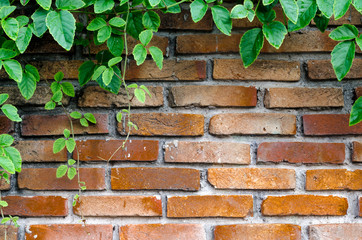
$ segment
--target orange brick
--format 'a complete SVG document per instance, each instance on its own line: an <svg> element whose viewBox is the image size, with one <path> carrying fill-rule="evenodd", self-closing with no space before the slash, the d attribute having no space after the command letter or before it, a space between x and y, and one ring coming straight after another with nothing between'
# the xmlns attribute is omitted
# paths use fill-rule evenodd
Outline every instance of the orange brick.
<svg viewBox="0 0 362 240"><path fill-rule="evenodd" d="M241 224L237 225L226 225L216 226L214 232L214 240L244 240L248 239L259 240L278 240L282 239L295 240L301 240L301 227L297 225L287 224Z"/></svg>
<svg viewBox="0 0 362 240"><path fill-rule="evenodd" d="M216 135L250 135L248 134L263 135L271 134L280 135L294 135L296 132L296 118L294 115L278 113L241 113L239 114L221 114L213 116L210 121L209 130L210 133Z"/></svg>
<svg viewBox="0 0 362 240"><path fill-rule="evenodd" d="M189 85L185 86L180 86L172 87L170 92L171 106L179 107L182 106L197 106L204 107L208 106L225 107L247 107L256 106L257 100L257 91L255 87L231 86L206 86Z"/></svg>
<svg viewBox="0 0 362 240"><path fill-rule="evenodd" d="M349 114L316 114L312 115L304 115L303 117L304 135L340 135L353 134L355 135L362 134L362 124L358 124L353 126L349 126Z"/></svg>
<svg viewBox="0 0 362 240"><path fill-rule="evenodd" d="M62 135L65 128L71 130L69 119L64 115L48 116L50 115L28 115L24 116L22 124L22 134L23 136ZM108 133L108 114L94 114L98 124L89 124L89 127L84 127L80 125L79 120L73 120L74 130L74 134L101 134Z"/></svg>
<svg viewBox="0 0 362 240"><path fill-rule="evenodd" d="M125 216L162 216L162 201L160 197L152 196L81 196L80 199L81 204L77 203L73 209L75 215L92 216L97 217L102 216L106 217Z"/></svg>
<svg viewBox="0 0 362 240"><path fill-rule="evenodd" d="M117 95L107 91L97 86L89 86L84 89L83 93L80 97L78 101L78 106L81 107L127 107L129 102L125 91L122 87L120 91ZM146 95L146 99L145 103L142 103L135 98L133 92L135 90L130 89L130 97L132 98L131 105L133 107L159 107L163 105L163 87L157 87L147 86L147 87L151 94L151 98L149 95Z"/></svg>
<svg viewBox="0 0 362 240"><path fill-rule="evenodd" d="M4 133L8 134L14 131L14 125L12 121L10 120L5 116L0 116L0 134L6 134Z"/></svg>
<svg viewBox="0 0 362 240"><path fill-rule="evenodd" d="M290 215L313 216L339 216L346 215L348 207L348 202L346 198L333 196L327 196L305 195L289 195L287 196L269 196L262 202L261 211L263 215L268 216L286 216Z"/></svg>
<svg viewBox="0 0 362 240"><path fill-rule="evenodd" d="M64 149L58 153L54 154L53 151L53 145L54 141L52 140L29 140L27 141L20 141L15 144L15 146L19 151L21 154L23 163L24 162L62 162L67 161L67 153L66 149Z"/></svg>
<svg viewBox="0 0 362 240"><path fill-rule="evenodd" d="M349 171L345 169L320 169L316 170L306 170L306 190L362 190L362 170Z"/></svg>
<svg viewBox="0 0 362 240"><path fill-rule="evenodd" d="M78 190L79 187L76 176L73 180L70 180L65 176L61 178L56 178L56 168L23 168L21 172L18 175L18 186L20 189L39 190ZM87 190L105 190L105 168L81 168L80 171L80 180L86 183Z"/></svg>
<svg viewBox="0 0 362 240"><path fill-rule="evenodd" d="M254 62L251 66L245 69L242 64L242 59L214 59L214 68L213 75L214 79L219 80L251 80L255 81L259 80L263 81L267 80L276 81L300 81L300 62L273 60L258 60Z"/></svg>
<svg viewBox="0 0 362 240"><path fill-rule="evenodd" d="M30 225L27 230L25 234L25 240L46 239L69 240L73 239L92 240L96 239L99 240L109 240L113 238L113 225L96 225L86 224L85 226L82 224L55 224L47 225Z"/></svg>
<svg viewBox="0 0 362 240"><path fill-rule="evenodd" d="M362 142L360 142L354 141L353 144L353 152L352 161L355 162L362 162Z"/></svg>
<svg viewBox="0 0 362 240"><path fill-rule="evenodd" d="M115 153L111 160L112 161L156 161L158 157L158 148L159 142L152 140L128 140L123 150L122 147L117 153L116 150L122 145L124 140L87 140L83 141L77 141L77 145L79 152L79 157L81 161L106 161ZM77 159L77 154L75 151L72 158Z"/></svg>
<svg viewBox="0 0 362 240"><path fill-rule="evenodd" d="M258 158L258 162L278 162L301 163L327 163L340 164L344 162L345 158L345 143L323 143L301 142L264 142L259 145L257 153Z"/></svg>
<svg viewBox="0 0 362 240"><path fill-rule="evenodd" d="M6 233L6 240L17 240L18 238L18 228L14 227L16 226L6 225L1 225L0 228L0 236L4 237L4 238L1 239L5 239L5 233ZM6 228L6 232L5 231Z"/></svg>
<svg viewBox="0 0 362 240"><path fill-rule="evenodd" d="M5 196L2 200L8 202L8 207L3 209L5 215L11 215L31 217L59 216L68 216L68 200L60 196L36 196L32 197L14 196Z"/></svg>
<svg viewBox="0 0 362 240"><path fill-rule="evenodd" d="M167 204L167 217L172 218L204 217L228 217L241 218L253 215L253 197L250 195L204 195L200 196L182 196L168 197Z"/></svg>
<svg viewBox="0 0 362 240"><path fill-rule="evenodd" d="M308 66L308 77L312 80L333 80L337 79L336 77L333 69L330 60L311 60L307 62ZM349 73L348 73L344 79L358 79L362 78L362 73L360 70L362 67L362 59L354 59L352 67Z"/></svg>
<svg viewBox="0 0 362 240"><path fill-rule="evenodd" d="M203 18L203 19L196 23L194 23L191 17L190 11L188 10L182 9L180 13L175 14L171 14L159 12L161 18L161 22L160 29L164 29L185 30L198 30L211 31L213 28L213 23L211 13L212 12L208 11L207 12Z"/></svg>
<svg viewBox="0 0 362 240"><path fill-rule="evenodd" d="M138 130L132 129L131 131L131 135L152 136L199 136L203 135L204 131L204 116L197 114L166 113L138 113L131 115L131 120L134 124L138 126ZM124 129L123 123L118 123L118 130L122 135L126 134L124 130L128 131L128 127Z"/></svg>
<svg viewBox="0 0 362 240"><path fill-rule="evenodd" d="M38 70L41 75L41 79L54 79L54 75L61 70L64 74L64 79L78 79L78 68L85 62L82 60L57 60L55 61L38 61L30 62L30 65L31 64L38 68Z"/></svg>
<svg viewBox="0 0 362 240"><path fill-rule="evenodd" d="M202 225L196 224L133 224L119 227L120 236L120 240L133 240L137 239L150 240L168 240L172 239L183 240L206 240L206 235Z"/></svg>
<svg viewBox="0 0 362 240"><path fill-rule="evenodd" d="M208 171L208 181L217 189L294 189L296 184L296 178L295 171L291 169L284 169L262 168L209 168Z"/></svg>
<svg viewBox="0 0 362 240"><path fill-rule="evenodd" d="M206 62L204 61L182 60L178 61L172 60L163 60L163 69L161 70L158 69L155 64L152 60L146 60L141 66L137 66L135 61L130 61L126 75L126 80L141 81L198 81L206 79Z"/></svg>
<svg viewBox="0 0 362 240"><path fill-rule="evenodd" d="M192 163L234 164L250 164L251 159L250 154L250 145L241 143L221 142L195 142L177 141L166 143L165 148L165 162Z"/></svg>
<svg viewBox="0 0 362 240"><path fill-rule="evenodd" d="M344 107L344 101L343 92L342 88L271 88L266 90L264 102L266 108L297 108L320 107Z"/></svg>
<svg viewBox="0 0 362 240"><path fill-rule="evenodd" d="M345 223L341 224L328 224L310 225L309 228L309 239L312 240L319 240L338 239L359 240L362 235L362 224L356 223L352 224L348 223Z"/></svg>
<svg viewBox="0 0 362 240"><path fill-rule="evenodd" d="M133 168L113 168L111 171L111 183L112 189L117 190L134 190L138 189L140 190L144 189L146 190L157 189L174 190L195 191L199 190L200 186L200 174L199 170L182 168L148 168L137 167Z"/></svg>
<svg viewBox="0 0 362 240"><path fill-rule="evenodd" d="M360 197L359 200L359 216L362 217L362 197Z"/></svg>

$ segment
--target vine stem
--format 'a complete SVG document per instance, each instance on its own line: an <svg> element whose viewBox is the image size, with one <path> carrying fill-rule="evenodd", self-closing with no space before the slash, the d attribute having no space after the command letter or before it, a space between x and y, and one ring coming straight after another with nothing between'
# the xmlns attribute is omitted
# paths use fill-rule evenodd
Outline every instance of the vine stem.
<svg viewBox="0 0 362 240"><path fill-rule="evenodd" d="M4 233L4 240L7 240L7 229L5 224ZM2 219L4 219L3 207L1 207L0 210ZM2 192L1 190L0 193L0 201L2 201L2 194L1 196Z"/></svg>

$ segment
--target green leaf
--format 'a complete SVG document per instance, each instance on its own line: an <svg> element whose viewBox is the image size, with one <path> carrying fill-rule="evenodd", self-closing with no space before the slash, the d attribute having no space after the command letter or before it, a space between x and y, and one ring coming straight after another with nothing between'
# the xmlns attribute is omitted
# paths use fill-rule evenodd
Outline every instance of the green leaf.
<svg viewBox="0 0 362 240"><path fill-rule="evenodd" d="M108 10L111 10L114 6L114 0L96 0L94 6L94 12L96 13L100 13L104 12Z"/></svg>
<svg viewBox="0 0 362 240"><path fill-rule="evenodd" d="M0 137L0 146L9 146L13 144L14 140L14 139L11 135L5 134L1 134Z"/></svg>
<svg viewBox="0 0 362 240"><path fill-rule="evenodd" d="M140 42L145 46L147 46L151 40L153 36L153 32L150 30L145 30L141 32L139 36Z"/></svg>
<svg viewBox="0 0 362 240"><path fill-rule="evenodd" d="M192 19L195 23L200 21L205 15L208 9L208 5L203 1L205 0L194 0L190 5L190 10Z"/></svg>
<svg viewBox="0 0 362 240"><path fill-rule="evenodd" d="M93 77L92 75L92 80L96 80L99 76L101 76L104 71L105 71L107 67L103 65L101 66L100 66L97 68L96 69L94 72Z"/></svg>
<svg viewBox="0 0 362 240"><path fill-rule="evenodd" d="M362 121L362 97L359 97L353 105L351 110L349 122L349 126L353 126L353 125L357 124Z"/></svg>
<svg viewBox="0 0 362 240"><path fill-rule="evenodd" d="M16 56L17 54L16 52L8 49L2 48L0 48L0 60L4 60L12 58Z"/></svg>
<svg viewBox="0 0 362 240"><path fill-rule="evenodd" d="M1 220L1 224L5 224L6 222L10 221L10 218L9 217L5 217Z"/></svg>
<svg viewBox="0 0 362 240"><path fill-rule="evenodd" d="M134 47L133 52L134 58L136 61L137 66L141 65L145 60L147 56L147 52L146 48L142 45L140 44L138 44Z"/></svg>
<svg viewBox="0 0 362 240"><path fill-rule="evenodd" d="M123 37L121 36L111 36L107 41L107 47L108 47L110 52L115 56L121 56L123 52L124 48L124 44Z"/></svg>
<svg viewBox="0 0 362 240"><path fill-rule="evenodd" d="M252 1L250 0L245 0L244 3L245 8L249 10L253 9L254 5Z"/></svg>
<svg viewBox="0 0 362 240"><path fill-rule="evenodd" d="M61 87L64 93L65 94L71 97L74 97L75 96L75 92L74 87L70 82L63 82L62 84L61 82Z"/></svg>
<svg viewBox="0 0 362 240"><path fill-rule="evenodd" d="M19 28L21 28L25 26L29 23L29 18L27 16L21 15L17 17L16 16L16 20L17 20L19 24Z"/></svg>
<svg viewBox="0 0 362 240"><path fill-rule="evenodd" d="M362 49L362 33L357 39L356 37L356 42L360 49L361 51Z"/></svg>
<svg viewBox="0 0 362 240"><path fill-rule="evenodd" d="M122 18L118 17L113 17L113 18L109 20L109 24L112 26L117 27L121 27L125 25L126 23Z"/></svg>
<svg viewBox="0 0 362 240"><path fill-rule="evenodd" d="M68 169L68 166L66 165L62 165L58 167L56 172L56 176L57 178L61 178L61 177L65 176L66 173Z"/></svg>
<svg viewBox="0 0 362 240"><path fill-rule="evenodd" d="M79 72L78 75L79 83L82 87L83 86L88 82L90 81L94 72L95 66L96 66L93 61L86 61L79 67L78 72Z"/></svg>
<svg viewBox="0 0 362 240"><path fill-rule="evenodd" d="M4 152L7 157L11 160L14 166L14 168L16 172L20 172L21 171L21 167L22 161L20 152L15 148L13 147L4 147Z"/></svg>
<svg viewBox="0 0 362 240"><path fill-rule="evenodd" d="M152 58L155 62L159 69L162 70L163 66L163 54L162 50L157 47L153 46L152 45L149 49L150 55L151 53Z"/></svg>
<svg viewBox="0 0 362 240"><path fill-rule="evenodd" d="M135 83L128 85L127 88L138 88L138 85Z"/></svg>
<svg viewBox="0 0 362 240"><path fill-rule="evenodd" d="M328 18L323 15L319 16L317 14L314 18L314 22L315 22L317 27L321 32L325 32L326 28L328 27L329 19L330 18Z"/></svg>
<svg viewBox="0 0 362 240"><path fill-rule="evenodd" d="M146 86L142 85L141 84L140 89L143 89L151 98L152 96L150 92Z"/></svg>
<svg viewBox="0 0 362 240"><path fill-rule="evenodd" d="M47 31L46 20L47 15L50 11L45 10L41 8L38 8L31 17L33 21L34 25L34 34L38 37L40 37Z"/></svg>
<svg viewBox="0 0 362 240"><path fill-rule="evenodd" d="M70 136L70 131L68 129L64 129L63 134L65 138L69 138Z"/></svg>
<svg viewBox="0 0 362 240"><path fill-rule="evenodd" d="M70 168L69 168L68 173L68 177L71 181L77 174L77 172L76 168L72 167Z"/></svg>
<svg viewBox="0 0 362 240"><path fill-rule="evenodd" d="M69 139L65 141L66 147L68 151L68 152L72 153L74 151L76 144L74 139L73 138L69 138Z"/></svg>
<svg viewBox="0 0 362 240"><path fill-rule="evenodd" d="M353 0L353 5L358 12L362 12L362 1L360 0Z"/></svg>
<svg viewBox="0 0 362 240"><path fill-rule="evenodd" d="M54 154L59 152L63 150L65 148L66 140L64 138L61 138L57 139L55 142L54 140L53 147L53 152Z"/></svg>
<svg viewBox="0 0 362 240"><path fill-rule="evenodd" d="M88 122L85 118L81 118L80 120L80 124L84 127L88 127L89 126Z"/></svg>
<svg viewBox="0 0 362 240"><path fill-rule="evenodd" d="M73 159L69 159L68 161L68 165L70 165L70 166L76 163L77 162Z"/></svg>
<svg viewBox="0 0 362 240"><path fill-rule="evenodd" d="M276 17L276 12L272 9L269 11L257 11L256 14L260 22L262 22L264 24L268 24L272 22Z"/></svg>
<svg viewBox="0 0 362 240"><path fill-rule="evenodd" d="M7 207L8 205L9 204L5 201L0 201L0 206L3 207Z"/></svg>
<svg viewBox="0 0 362 240"><path fill-rule="evenodd" d="M62 47L68 51L70 50L73 44L75 33L76 26L75 25L75 20L73 16L69 11L65 10L62 10L58 12L54 11L49 12L46 18L46 24L48 28L50 33L53 37Z"/></svg>
<svg viewBox="0 0 362 240"><path fill-rule="evenodd" d="M305 27L309 24L316 14L317 10L317 6L315 0L300 0L298 1L299 13L297 23L294 24L293 22L289 21L288 24L288 30L290 31L294 31L299 30Z"/></svg>
<svg viewBox="0 0 362 240"><path fill-rule="evenodd" d="M269 5L275 1L276 0L263 0L263 5L265 6Z"/></svg>
<svg viewBox="0 0 362 240"><path fill-rule="evenodd" d="M61 85L57 82L53 82L51 85L51 89L53 94L54 94L59 91L61 90Z"/></svg>
<svg viewBox="0 0 362 240"><path fill-rule="evenodd" d="M316 2L320 11L322 12L325 17L330 18L332 17L333 13L333 8L334 0L316 0Z"/></svg>
<svg viewBox="0 0 362 240"><path fill-rule="evenodd" d="M285 14L291 22L295 23L296 25L298 18L298 14L299 12L297 2L296 4L295 0L280 0L281 5Z"/></svg>
<svg viewBox="0 0 362 240"><path fill-rule="evenodd" d="M162 0L149 0L150 5L153 7L157 6L160 2Z"/></svg>
<svg viewBox="0 0 362 240"><path fill-rule="evenodd" d="M12 121L19 122L23 121L22 120L18 114L18 109L14 106L10 104L4 104L1 108L1 109L6 116Z"/></svg>
<svg viewBox="0 0 362 240"><path fill-rule="evenodd" d="M173 5L171 6L173 7L167 7L167 10L163 12L168 13L179 13L181 12L181 8L180 7L175 0L164 0L162 1L161 1L159 6L164 7Z"/></svg>
<svg viewBox="0 0 362 240"><path fill-rule="evenodd" d="M53 110L56 106L55 102L51 100L52 101L50 101L46 103L44 108L47 110Z"/></svg>
<svg viewBox="0 0 362 240"><path fill-rule="evenodd" d="M9 77L17 82L20 82L22 79L22 68L19 62L15 60L10 59L8 60L4 60L3 63L5 70L8 73Z"/></svg>
<svg viewBox="0 0 362 240"><path fill-rule="evenodd" d="M10 159L6 157L2 156L0 156L0 167L1 167L6 171L12 174L16 173L15 172L15 168L14 165Z"/></svg>
<svg viewBox="0 0 362 240"><path fill-rule="evenodd" d="M288 32L286 28L282 23L278 21L274 21L268 25L266 24L264 24L262 29L265 37L271 45L277 49L279 49L282 44L284 40L285 36Z"/></svg>
<svg viewBox="0 0 362 240"><path fill-rule="evenodd" d="M75 10L83 7L86 4L82 1L80 0L56 0L56 5L58 9L67 10Z"/></svg>
<svg viewBox="0 0 362 240"><path fill-rule="evenodd" d="M112 30L113 29L109 26L105 26L103 27L98 31L97 36L97 40L101 43L105 42L106 41L110 38Z"/></svg>
<svg viewBox="0 0 362 240"><path fill-rule="evenodd" d="M264 42L264 38L263 34L262 29L258 28L254 28L245 32L241 39L239 47L240 51L240 54L243 61L244 67L248 67L249 66L255 61L261 50L263 46Z"/></svg>
<svg viewBox="0 0 362 240"><path fill-rule="evenodd" d="M2 93L4 94L0 94L0 105L4 104L9 97L10 96L6 93Z"/></svg>
<svg viewBox="0 0 362 240"><path fill-rule="evenodd" d="M348 10L350 5L352 2L352 0L335 0L333 6L334 19L337 20L344 16L347 11Z"/></svg>
<svg viewBox="0 0 362 240"><path fill-rule="evenodd" d="M95 31L101 29L103 27L107 26L107 25L106 21L102 18L98 17L94 19L89 23L89 24L86 29L89 31Z"/></svg>
<svg viewBox="0 0 362 240"><path fill-rule="evenodd" d="M112 80L114 73L114 72L112 68L106 68L102 75L102 76L103 83L107 86L109 85Z"/></svg>
<svg viewBox="0 0 362 240"><path fill-rule="evenodd" d="M51 99L52 100L55 102L60 102L62 100L63 96L62 91L58 91L56 92L55 92Z"/></svg>
<svg viewBox="0 0 362 240"><path fill-rule="evenodd" d="M82 116L82 114L76 111L74 111L69 115L73 118L76 119L80 119Z"/></svg>
<svg viewBox="0 0 362 240"><path fill-rule="evenodd" d="M338 27L329 34L329 37L334 40L337 41L351 40L357 38L358 36L358 29L353 25L347 24L343 24L343 25Z"/></svg>
<svg viewBox="0 0 362 240"><path fill-rule="evenodd" d="M3 6L5 7L1 7L0 10L0 19L3 19L10 15L16 8L16 6Z"/></svg>
<svg viewBox="0 0 362 240"><path fill-rule="evenodd" d="M223 33L229 36L231 35L232 24L232 20L231 20L229 11L225 8L221 6L214 6L211 8L213 20L215 23L218 29Z"/></svg>
<svg viewBox="0 0 362 240"><path fill-rule="evenodd" d="M29 71L25 70L23 74L23 77L21 82L18 82L18 87L22 95L26 100L30 99L33 95L36 89L36 86L37 82L34 76Z"/></svg>
<svg viewBox="0 0 362 240"><path fill-rule="evenodd" d="M138 101L142 103L145 103L146 96L144 90L138 88L134 90L134 94Z"/></svg>
<svg viewBox="0 0 362 240"><path fill-rule="evenodd" d="M110 59L108 62L108 66L111 67L117 64L122 61L122 57L117 57Z"/></svg>
<svg viewBox="0 0 362 240"><path fill-rule="evenodd" d="M142 21L143 16L142 13L138 12L133 12L135 13L129 13L129 16L127 26L127 33L131 35L134 38L138 40L139 38L139 34L143 31L144 27Z"/></svg>
<svg viewBox="0 0 362 240"><path fill-rule="evenodd" d="M157 32L159 27L160 27L160 23L161 23L159 15L156 12L152 11L149 11L145 12L142 18L142 22L145 28L148 29L152 30L156 32Z"/></svg>
<svg viewBox="0 0 362 240"><path fill-rule="evenodd" d="M6 6L10 6L10 4L9 0L0 0L0 7Z"/></svg>
<svg viewBox="0 0 362 240"><path fill-rule="evenodd" d="M28 27L22 27L19 31L18 36L16 40L16 45L18 48L20 52L20 53L24 53L28 46L31 40L32 36L32 30Z"/></svg>
<svg viewBox="0 0 362 240"><path fill-rule="evenodd" d="M96 80L100 87L115 94L118 94L121 84L121 79L118 79L120 78L115 75L117 74L118 76L122 77L120 69L116 66L111 67L116 74L113 75L112 79L109 85L105 85L103 81L102 76L99 76Z"/></svg>
<svg viewBox="0 0 362 240"><path fill-rule="evenodd" d="M244 7L246 6L240 4L236 5L232 8L231 13L231 18L237 19L241 19L247 17L248 13L248 10Z"/></svg>
<svg viewBox="0 0 362 240"><path fill-rule="evenodd" d="M116 116L116 118L117 122L121 123L122 121L122 113L120 112L118 112Z"/></svg>
<svg viewBox="0 0 362 240"><path fill-rule="evenodd" d="M49 10L51 6L52 0L36 0L37 2L43 9L48 10Z"/></svg>
<svg viewBox="0 0 362 240"><path fill-rule="evenodd" d="M354 41L343 41L345 42L341 42L337 45L336 45L331 54L331 60L333 68L338 80L340 81L346 76L350 69L355 55L355 45Z"/></svg>
<svg viewBox="0 0 362 240"><path fill-rule="evenodd" d="M19 25L18 21L14 18L9 18L5 19L2 19L1 24L2 27L7 36L11 39L15 41L18 35L19 29Z"/></svg>
<svg viewBox="0 0 362 240"><path fill-rule="evenodd" d="M38 72L37 68L29 64L28 63L25 67L25 71L32 75L34 79L38 82L39 82L40 78L39 72Z"/></svg>
<svg viewBox="0 0 362 240"><path fill-rule="evenodd" d="M98 123L96 121L96 119L93 114L89 113L85 113L84 116L88 121L94 124Z"/></svg>

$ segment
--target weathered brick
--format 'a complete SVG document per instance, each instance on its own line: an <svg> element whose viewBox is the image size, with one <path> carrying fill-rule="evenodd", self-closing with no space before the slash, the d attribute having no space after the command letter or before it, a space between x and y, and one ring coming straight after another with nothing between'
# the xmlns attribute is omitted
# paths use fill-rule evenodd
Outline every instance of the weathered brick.
<svg viewBox="0 0 362 240"><path fill-rule="evenodd" d="M362 162L362 142L360 142L354 141L353 144L353 150L352 161L355 162Z"/></svg>
<svg viewBox="0 0 362 240"><path fill-rule="evenodd" d="M250 145L241 143L221 142L195 142L177 141L166 143L165 148L165 162L193 163L202 163L225 164L250 164L251 159L250 154Z"/></svg>
<svg viewBox="0 0 362 240"><path fill-rule="evenodd" d="M362 96L362 86L360 87L356 87L355 89L356 99L357 99Z"/></svg>
<svg viewBox="0 0 362 240"><path fill-rule="evenodd" d="M7 181L3 178L1 178L0 183L0 190L10 190L11 186L10 187L10 183L6 182ZM11 179L11 176L10 177Z"/></svg>
<svg viewBox="0 0 362 240"><path fill-rule="evenodd" d="M20 141L16 142L15 146L19 151L21 154L23 163L24 162L62 162L67 161L67 153L66 149L64 149L58 153L54 154L53 151L53 145L54 141L52 140L29 140L27 141Z"/></svg>
<svg viewBox="0 0 362 240"><path fill-rule="evenodd" d="M137 189L142 190L142 189L149 190L155 189L174 190L195 191L199 190L200 186L200 174L199 170L194 169L180 168L150 168L136 167L134 168L113 168L111 171L111 185L112 189L117 190L133 190Z"/></svg>
<svg viewBox="0 0 362 240"><path fill-rule="evenodd" d="M362 197L360 197L359 200L359 216L362 217Z"/></svg>
<svg viewBox="0 0 362 240"><path fill-rule="evenodd" d="M287 224L241 224L237 225L226 225L216 226L214 232L214 240L245 240L249 239L258 240L279 240L283 239L287 240L301 240L301 227L297 225Z"/></svg>
<svg viewBox="0 0 362 240"><path fill-rule="evenodd" d="M31 217L60 216L68 216L68 200L60 196L35 196L31 197L15 196L7 196L2 199L8 203L8 207L3 209L5 215L11 215Z"/></svg>
<svg viewBox="0 0 362 240"><path fill-rule="evenodd" d="M98 225L86 224L85 226L82 224L55 224L47 225L32 225L28 226L28 230L25 234L25 240L46 239L69 240L77 239L88 240L95 240L93 239L102 240L109 240L113 239L113 225Z"/></svg>
<svg viewBox="0 0 362 240"><path fill-rule="evenodd" d="M241 135L246 134L265 135L269 134L284 135L294 135L296 132L296 118L294 115L278 113L241 113L239 114L221 114L213 116L210 121L209 130L210 134L221 135Z"/></svg>
<svg viewBox="0 0 362 240"><path fill-rule="evenodd" d="M351 224L347 223L342 223L344 224L326 224L310 225L309 228L309 239L312 240L329 240L336 239L334 240L341 239L356 240L360 240L362 235L362 224L358 223Z"/></svg>
<svg viewBox="0 0 362 240"><path fill-rule="evenodd" d="M67 51L58 44L50 34L46 33L47 34L44 34L42 38L33 38L33 41L31 41L25 53L35 54L35 53L39 54L50 53L63 53L61 54L68 53L73 53L75 48L73 46L69 52Z"/></svg>
<svg viewBox="0 0 362 240"><path fill-rule="evenodd" d="M18 186L20 189L39 190L78 190L79 188L77 178L72 179L74 180L69 180L66 176L61 178L56 178L56 168L23 168L21 172L18 175ZM105 168L81 168L80 171L80 180L86 183L87 190L101 190L105 189Z"/></svg>
<svg viewBox="0 0 362 240"><path fill-rule="evenodd" d="M328 24L330 26L339 26L343 24L352 24L358 26L362 25L361 24L361 15L355 8L351 7L344 16L337 20L334 19L334 16L331 17ZM310 24L315 25L315 23L313 20Z"/></svg>
<svg viewBox="0 0 362 240"><path fill-rule="evenodd" d="M22 128L22 136L29 136L63 135L64 128L71 129L70 125L69 120L66 115L57 115L53 116L45 115L27 115L23 117ZM84 127L80 125L79 120L73 120L74 132L76 134L101 134L108 133L108 114L94 114L98 124L89 124L89 127Z"/></svg>
<svg viewBox="0 0 362 240"><path fill-rule="evenodd" d="M158 69L155 64L153 60L146 60L141 66L137 66L135 61L130 61L126 75L126 79L135 81L139 80L146 81L198 81L206 79L206 62L204 61L182 60L178 61L172 60L163 60L163 69L161 70Z"/></svg>
<svg viewBox="0 0 362 240"><path fill-rule="evenodd" d="M362 134L362 124L358 124L353 126L349 126L349 114L315 114L311 115L304 115L303 117L304 135L331 135Z"/></svg>
<svg viewBox="0 0 362 240"><path fill-rule="evenodd" d="M76 215L91 216L103 216L107 217L124 216L162 216L162 201L160 197L156 196L81 196L79 200L80 200L81 204L77 203L73 210Z"/></svg>
<svg viewBox="0 0 362 240"><path fill-rule="evenodd" d="M55 61L38 61L30 62L30 65L31 64L38 68L38 70L41 75L41 79L54 79L54 75L61 70L64 74L64 79L78 79L78 68L85 62L82 60L57 60Z"/></svg>
<svg viewBox="0 0 362 240"><path fill-rule="evenodd" d="M316 170L306 170L306 190L362 190L362 170L349 171L345 169L320 169Z"/></svg>
<svg viewBox="0 0 362 240"><path fill-rule="evenodd" d="M204 195L200 196L182 196L168 197L167 202L167 217L172 218L202 217L234 217L239 218L253 215L253 197L250 195Z"/></svg>
<svg viewBox="0 0 362 240"><path fill-rule="evenodd" d="M81 107L124 107L128 106L129 101L126 94L125 89L121 88L120 92L116 95L97 86L90 86L85 88L83 93L80 97L78 101L78 106ZM158 107L163 105L163 87L157 87L147 86L147 87L151 94L151 98L149 95L146 95L146 99L145 103L140 102L134 96L133 91L135 90L130 89L130 97L132 98L131 105L133 107Z"/></svg>
<svg viewBox="0 0 362 240"><path fill-rule="evenodd" d="M337 79L336 77L333 69L330 60L311 60L307 62L308 66L308 77L312 80L333 80ZM362 73L360 70L362 67L362 59L354 59L352 67L349 73L348 73L344 79L358 79L362 78Z"/></svg>
<svg viewBox="0 0 362 240"><path fill-rule="evenodd" d="M208 106L225 107L249 107L256 106L257 100L257 91L255 87L231 86L206 86L189 85L185 86L180 86L172 87L170 92L171 106L177 107L184 106L197 106L204 107Z"/></svg>
<svg viewBox="0 0 362 240"><path fill-rule="evenodd" d="M140 113L131 115L131 120L134 124L138 126L138 130L132 129L131 131L131 135L152 136L199 136L203 135L204 131L204 116L197 114L166 113ZM118 130L121 134L126 135L125 130L128 131L128 127L124 128L123 123L118 123Z"/></svg>
<svg viewBox="0 0 362 240"><path fill-rule="evenodd" d="M84 141L77 141L77 145L79 153L79 159L82 161L106 161L115 153L113 157L109 161L156 161L158 157L158 148L159 142L154 140L128 140L126 143L124 148L116 152L117 149L122 145L124 140L88 140ZM73 155L74 160L78 157L75 151Z"/></svg>
<svg viewBox="0 0 362 240"><path fill-rule="evenodd" d="M14 226L8 225L1 225L0 228L0 238L3 240L5 240L5 232L6 234L6 240L17 240L18 238L18 228Z"/></svg>
<svg viewBox="0 0 362 240"><path fill-rule="evenodd" d="M344 107L344 101L343 92L342 88L271 88L266 90L265 96L264 103L267 108L297 108L320 107Z"/></svg>
<svg viewBox="0 0 362 240"><path fill-rule="evenodd" d="M278 81L300 81L300 63L295 61L268 60L258 60L253 63L254 64L247 68L243 67L241 59L214 59L214 68L213 75L214 79L219 80L259 80L263 81L267 80Z"/></svg>
<svg viewBox="0 0 362 240"><path fill-rule="evenodd" d="M209 168L208 171L208 181L217 189L294 189L296 184L296 178L295 171L291 169L284 169L262 168Z"/></svg>
<svg viewBox="0 0 362 240"><path fill-rule="evenodd" d="M147 240L191 240L206 240L206 235L202 225L196 224L133 224L119 227L120 236L120 240L134 240L138 239Z"/></svg>
<svg viewBox="0 0 362 240"><path fill-rule="evenodd" d="M263 215L270 216L282 216L295 215L308 216L306 215L315 216L337 216L346 215L348 207L348 202L346 198L334 196L327 196L305 195L289 195L287 196L269 196L262 202L261 209Z"/></svg>
<svg viewBox="0 0 362 240"><path fill-rule="evenodd" d="M257 152L258 162L278 162L301 163L325 163L342 164L345 159L345 143L324 143L302 142L264 142L259 145Z"/></svg>
<svg viewBox="0 0 362 240"><path fill-rule="evenodd" d="M10 133L14 131L14 125L12 121L10 120L5 116L0 116L0 134Z"/></svg>
<svg viewBox="0 0 362 240"><path fill-rule="evenodd" d="M191 15L189 10L181 9L181 13L173 14L165 14L161 12L159 12L161 18L161 22L160 29L164 29L185 30L198 30L211 31L213 28L213 23L211 13L212 12L208 11L207 12L203 18L203 19L196 23L192 20Z"/></svg>

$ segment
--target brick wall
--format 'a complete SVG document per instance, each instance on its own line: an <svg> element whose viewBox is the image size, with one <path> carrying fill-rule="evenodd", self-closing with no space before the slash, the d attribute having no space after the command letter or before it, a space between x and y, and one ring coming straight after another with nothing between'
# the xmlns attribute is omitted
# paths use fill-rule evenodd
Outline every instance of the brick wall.
<svg viewBox="0 0 362 240"><path fill-rule="evenodd" d="M10 206L4 209L5 214L19 215L21 228L8 228L9 239L37 239L162 240L299 239L359 239L362 235L362 164L362 124L348 128L348 113L356 96L361 96L362 60L357 58L346 80L337 83L329 60L331 51L336 43L328 38L328 33L321 33L313 26L300 33L291 33L278 51L266 44L260 59L248 69L243 69L238 50L238 44L242 31L259 24L235 21L236 33L230 37L219 34L212 22L210 13L198 24L192 23L189 11L176 15L164 16L161 30L151 43L160 47L165 53L164 69L160 72L151 60L139 67L131 60L126 79L147 85L153 96L143 104L134 100L132 120L140 129L133 132L125 150L118 152L107 166L105 160L121 143L125 136L125 127L116 123L115 114L128 103L122 93L116 96L102 90L93 83L81 89L77 83L77 69L86 55L81 48L73 48L70 53L64 51L48 38L35 42L24 57L24 61L30 62L38 66L43 77L50 80L57 71L62 70L67 78L77 86L77 96L64 102L72 110L95 113L98 124L87 128L75 125L81 162L81 179L86 182L87 189L82 200L82 212L88 221L86 229L79 223L80 205L72 206L72 200L76 192L78 182L55 178L56 168L71 157L64 151L54 155L52 151L53 140L69 125L61 109L46 112L42 107L51 97L45 81L41 81L34 97L28 103L22 99L11 81L4 80L0 90L11 94L11 102L19 107L23 122L14 124L0 116L0 132L14 134L23 157L24 169L11 179L11 184L2 183L3 195ZM343 20L331 21L331 25L351 22L361 27L360 14L352 11ZM90 52L96 53L102 46Z"/></svg>

